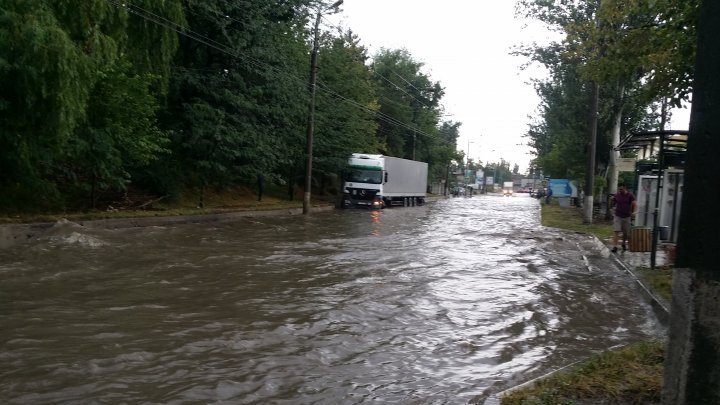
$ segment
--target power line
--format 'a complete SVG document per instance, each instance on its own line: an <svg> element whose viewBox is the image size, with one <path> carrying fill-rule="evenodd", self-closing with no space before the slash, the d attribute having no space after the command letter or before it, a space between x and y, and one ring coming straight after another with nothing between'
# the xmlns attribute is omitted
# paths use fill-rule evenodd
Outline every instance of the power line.
<svg viewBox="0 0 720 405"><path fill-rule="evenodd" d="M424 100L418 99L415 95L411 94L404 89L396 83L391 80L387 77L378 72L377 70L373 69L372 71L373 73L389 83L393 86L393 88L407 95L420 104L424 105L425 107L432 108L431 106L427 104ZM406 79L388 66L384 67L397 76L407 84L414 89L419 93L423 92ZM333 24L330 22L323 16L322 19L327 23L325 24L329 26L334 28L340 32L342 32L343 28Z"/></svg>
<svg viewBox="0 0 720 405"><path fill-rule="evenodd" d="M327 93L334 97L338 98L365 111L374 115L380 120L390 124L395 125L414 132L419 135L445 143L450 143L438 136L436 136L420 130L388 115L376 110L371 109L351 99L345 97L328 89L319 86L318 89Z"/></svg>
<svg viewBox="0 0 720 405"><path fill-rule="evenodd" d="M273 71L279 74L289 76L301 82L305 81L291 73L282 70L269 64L255 59L240 51L235 50L228 46L212 39L189 28L181 25L173 21L158 15L146 9L128 2L123 2L119 0L106 0L119 8L123 8L135 15L146 20L162 26L171 30L178 34L199 42L221 52L243 60L252 66L259 69Z"/></svg>
<svg viewBox="0 0 720 405"><path fill-rule="evenodd" d="M396 72L392 69L388 67L387 66L388 69L415 90L421 95L422 91L416 87L409 81L404 77ZM424 105L429 108L433 108L432 107L421 100L416 98L416 100L423 104Z"/></svg>

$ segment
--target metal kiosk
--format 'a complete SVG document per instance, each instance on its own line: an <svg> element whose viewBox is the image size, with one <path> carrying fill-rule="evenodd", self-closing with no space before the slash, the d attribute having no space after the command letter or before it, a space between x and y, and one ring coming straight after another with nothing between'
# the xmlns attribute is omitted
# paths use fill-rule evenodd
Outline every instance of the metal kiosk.
<svg viewBox="0 0 720 405"><path fill-rule="evenodd" d="M650 199L652 212L652 224L651 269L656 268L657 250L659 240L660 218L670 218L669 231L670 239L675 241L676 239L682 188L681 183L684 166L689 131L683 130L665 130L633 133L623 139L615 149L616 151L631 150L637 151L639 159L652 161L648 163L636 162L635 179L635 184L639 185L638 181L641 177L655 176L653 191L656 195ZM668 186L673 189L665 192L665 180L669 181ZM661 205L661 200L666 203ZM648 213L644 213L646 219Z"/></svg>

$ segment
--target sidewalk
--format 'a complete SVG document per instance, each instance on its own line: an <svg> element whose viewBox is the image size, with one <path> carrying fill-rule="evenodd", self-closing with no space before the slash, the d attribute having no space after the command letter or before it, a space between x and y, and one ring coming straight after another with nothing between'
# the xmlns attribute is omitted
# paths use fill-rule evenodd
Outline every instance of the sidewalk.
<svg viewBox="0 0 720 405"><path fill-rule="evenodd" d="M638 284L639 288L652 306L660 322L667 326L669 324L670 310L670 302L657 294L652 289L638 274L636 270L639 267L650 269L651 265L651 252L641 252L619 251L616 253L611 253L617 264L633 276ZM661 244L656 252L656 261L655 268L668 264L667 255ZM609 250L611 244L607 244Z"/></svg>
<svg viewBox="0 0 720 405"><path fill-rule="evenodd" d="M622 252L618 251L616 254L618 258L631 267L645 267L650 268L651 264L651 252L629 252L631 251ZM656 267L663 266L668 264L665 250L659 249L656 253Z"/></svg>
<svg viewBox="0 0 720 405"><path fill-rule="evenodd" d="M617 253L611 253L612 244L612 240L602 240L593 236L597 248L602 250L606 249L605 254L622 269L629 273L633 279L637 282L638 289L648 301L652 307L660 323L667 326L669 323L669 315L670 303L656 294L651 289L636 272L636 268L641 267L650 268L651 256L651 252L639 252L623 251L619 249ZM493 394L486 398L482 405L500 405L502 396L508 393L531 385L538 381L548 378L553 375L568 369L582 362L578 361L539 377L502 391ZM667 264L667 260L666 253L661 245L656 254L656 266L662 266Z"/></svg>

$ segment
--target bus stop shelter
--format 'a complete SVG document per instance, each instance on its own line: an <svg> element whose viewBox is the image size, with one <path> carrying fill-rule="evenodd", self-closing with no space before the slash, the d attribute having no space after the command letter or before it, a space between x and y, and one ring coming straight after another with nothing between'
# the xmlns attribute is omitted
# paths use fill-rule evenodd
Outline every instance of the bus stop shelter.
<svg viewBox="0 0 720 405"><path fill-rule="evenodd" d="M635 172L636 180L641 173L651 173L657 176L657 186L653 216L653 225L651 231L652 235L650 264L652 269L656 268L657 250L659 242L659 224L660 196L663 186L663 171L670 167L677 167L684 168L689 130L664 130L660 131L653 131L633 133L622 139L618 146L613 149L620 151L636 151L639 160L636 164ZM643 162L650 159L650 162Z"/></svg>

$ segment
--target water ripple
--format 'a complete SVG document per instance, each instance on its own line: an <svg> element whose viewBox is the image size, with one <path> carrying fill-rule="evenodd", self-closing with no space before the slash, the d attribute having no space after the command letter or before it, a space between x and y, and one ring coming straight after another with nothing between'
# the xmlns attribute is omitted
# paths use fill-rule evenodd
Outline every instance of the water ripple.
<svg viewBox="0 0 720 405"><path fill-rule="evenodd" d="M0 304L5 309L0 315L0 392L4 403L148 403L227 402L243 404L430 403L465 403L507 380L521 380L564 365L609 346L640 340L659 333L649 311L623 273L576 236L540 227L537 201L525 196L506 198L483 196L443 200L420 207L376 211L354 210L330 212L304 217L265 217L211 225L191 225L111 230L89 229L63 222L32 244L0 251ZM592 261L592 273L582 261L583 254Z"/></svg>

